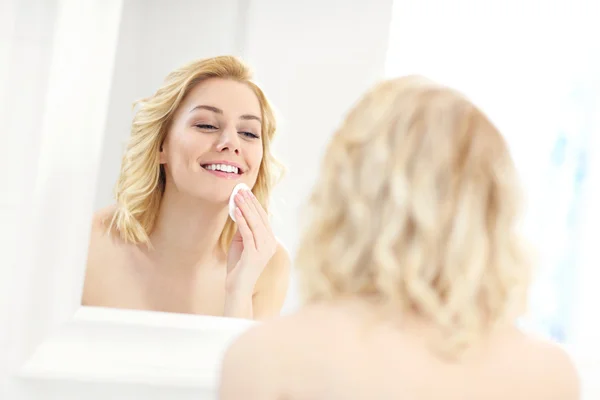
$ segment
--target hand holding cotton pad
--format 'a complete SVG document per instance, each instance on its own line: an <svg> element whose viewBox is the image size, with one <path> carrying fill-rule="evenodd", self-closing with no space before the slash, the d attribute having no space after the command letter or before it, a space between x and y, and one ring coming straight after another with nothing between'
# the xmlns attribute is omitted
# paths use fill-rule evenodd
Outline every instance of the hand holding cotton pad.
<svg viewBox="0 0 600 400"><path fill-rule="evenodd" d="M250 190L250 189L247 185L243 183L238 183L234 188L230 196L229 203L229 215L234 222L237 222L235 216L235 208L236 210L235 198L236 194L241 190Z"/></svg>

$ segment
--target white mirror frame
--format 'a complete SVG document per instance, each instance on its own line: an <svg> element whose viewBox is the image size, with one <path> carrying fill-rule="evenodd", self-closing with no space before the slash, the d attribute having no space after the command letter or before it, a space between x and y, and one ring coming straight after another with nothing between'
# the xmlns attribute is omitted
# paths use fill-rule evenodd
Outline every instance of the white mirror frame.
<svg viewBox="0 0 600 400"><path fill-rule="evenodd" d="M95 185L100 159L123 0L98 1L60 0L59 4L41 135L41 144L37 168L34 196L22 207L22 247L19 252L19 265L10 281L14 310L24 310L18 316L14 312L9 334L11 375L19 377L118 383L140 383L200 388L214 393L221 357L228 344L240 333L252 325L252 321L212 317L97 308L80 306L88 241L95 196Z"/></svg>

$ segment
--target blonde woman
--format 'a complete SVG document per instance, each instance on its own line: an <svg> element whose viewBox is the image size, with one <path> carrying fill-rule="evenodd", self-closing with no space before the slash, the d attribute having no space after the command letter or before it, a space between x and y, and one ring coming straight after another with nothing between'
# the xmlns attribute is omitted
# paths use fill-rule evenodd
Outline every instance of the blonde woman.
<svg viewBox="0 0 600 400"><path fill-rule="evenodd" d="M419 77L406 77L379 83L359 101L330 141L310 203L308 225L298 248L297 265L308 305L294 315L250 329L233 344L224 358L219 399L359 400L409 399L496 400L574 400L578 398L578 376L568 356L559 347L523 333L514 324L523 309L531 270L516 233L518 214L518 192L515 168L503 137L478 108L456 91Z"/></svg>
<svg viewBox="0 0 600 400"><path fill-rule="evenodd" d="M116 189L116 205L98 212L94 219L82 303L86 305L258 319L278 315L286 295L290 262L288 254L277 241L271 229L267 212L269 194L281 168L272 155L270 146L276 131L273 112L263 92L251 79L250 70L235 57L224 56L192 62L170 73L161 88L153 95L139 102L133 121L130 140L124 156ZM228 199L237 183L245 183L252 191L241 191L236 198L237 225L228 217Z"/></svg>

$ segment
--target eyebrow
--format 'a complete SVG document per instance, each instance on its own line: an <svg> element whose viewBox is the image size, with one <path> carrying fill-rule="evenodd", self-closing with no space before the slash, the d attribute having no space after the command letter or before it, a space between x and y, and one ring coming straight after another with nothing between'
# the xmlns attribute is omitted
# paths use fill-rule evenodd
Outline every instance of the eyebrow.
<svg viewBox="0 0 600 400"><path fill-rule="evenodd" d="M190 110L190 113L196 110L201 109L207 110L213 112L217 114L223 114L223 110L220 109L216 107L207 105L197 105ZM255 120L259 122L262 122L260 118L257 116L249 114L245 114L240 116L240 119L247 120Z"/></svg>

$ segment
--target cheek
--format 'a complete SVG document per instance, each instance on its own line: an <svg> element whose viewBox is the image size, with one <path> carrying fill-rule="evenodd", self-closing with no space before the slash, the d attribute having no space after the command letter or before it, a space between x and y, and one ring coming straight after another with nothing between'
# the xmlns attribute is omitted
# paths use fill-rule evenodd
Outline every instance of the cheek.
<svg viewBox="0 0 600 400"><path fill-rule="evenodd" d="M207 138L200 135L194 135L193 132L187 132L185 131L178 134L172 135L169 145L169 158L172 164L176 164L182 166L190 166L194 167L198 164L197 159L211 147L211 143L206 140Z"/></svg>
<svg viewBox="0 0 600 400"><path fill-rule="evenodd" d="M263 159L263 150L262 143L260 143L250 148L248 154L249 164L252 165L252 166L256 173L259 169Z"/></svg>
<svg viewBox="0 0 600 400"><path fill-rule="evenodd" d="M260 171L263 158L263 152L262 143L257 144L259 145L253 146L248 146L245 150L245 159L247 164L251 169L248 175L247 179L250 179L247 183L253 186L256 182Z"/></svg>

